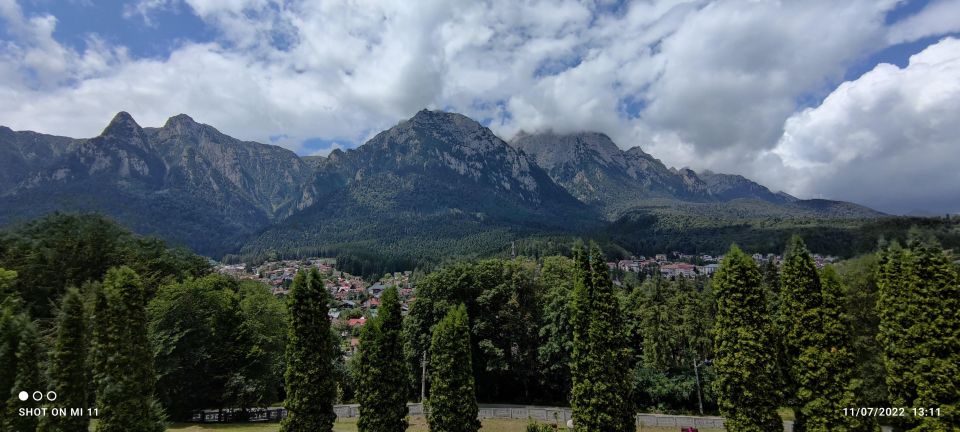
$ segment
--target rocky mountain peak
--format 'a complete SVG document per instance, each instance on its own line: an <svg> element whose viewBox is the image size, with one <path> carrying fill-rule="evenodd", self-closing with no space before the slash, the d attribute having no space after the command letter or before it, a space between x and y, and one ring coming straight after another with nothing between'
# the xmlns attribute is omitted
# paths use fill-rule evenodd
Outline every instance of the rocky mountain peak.
<svg viewBox="0 0 960 432"><path fill-rule="evenodd" d="M428 131L438 137L442 135L457 134L472 134L486 129L481 124L470 118L461 114L436 110L432 111L424 109L420 111L410 119L402 123L398 126L405 126Z"/></svg>
<svg viewBox="0 0 960 432"><path fill-rule="evenodd" d="M706 190L706 183L698 176L696 172L689 168L685 167L678 170L677 173L688 191L696 193L701 193Z"/></svg>
<svg viewBox="0 0 960 432"><path fill-rule="evenodd" d="M644 152L640 146L635 146L625 151L625 154L633 156L636 156L650 159L652 156L645 152Z"/></svg>
<svg viewBox="0 0 960 432"><path fill-rule="evenodd" d="M532 134L525 132L518 133L511 141L511 145L523 151L534 158L540 166L549 170L554 169L563 164L579 164L588 161L596 161L606 165L612 164L619 165L624 165L621 149L604 133L587 131L565 134L558 134L552 131L547 131L542 133Z"/></svg>
<svg viewBox="0 0 960 432"><path fill-rule="evenodd" d="M142 129L128 112L122 111L117 113L101 134L102 137L108 137L127 138L142 134Z"/></svg>
<svg viewBox="0 0 960 432"><path fill-rule="evenodd" d="M169 118L164 124L163 128L175 128L179 129L187 127L195 127L200 125L189 116L185 114L179 114Z"/></svg>

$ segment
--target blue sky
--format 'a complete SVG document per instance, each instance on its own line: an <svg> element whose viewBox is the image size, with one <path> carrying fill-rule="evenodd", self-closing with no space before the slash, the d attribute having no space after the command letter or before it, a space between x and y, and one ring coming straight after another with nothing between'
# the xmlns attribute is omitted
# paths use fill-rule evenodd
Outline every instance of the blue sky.
<svg viewBox="0 0 960 432"><path fill-rule="evenodd" d="M610 135L623 148L639 146L673 166L737 173L798 196L852 200L888 211L960 211L960 177L947 173L943 161L960 159L951 124L960 112L949 96L957 92L954 64L959 60L960 0L813 0L798 2L715 0L492 0L488 2L449 0L395 1L213 0L0 0L0 93L12 102L0 107L0 125L70 136L95 136L116 111L127 110L144 126L157 126L181 111L239 138L281 145L306 156L354 146L425 107L458 111L475 118L507 140L518 132L596 130ZM884 184L892 177L911 179L895 190Z"/></svg>
<svg viewBox="0 0 960 432"><path fill-rule="evenodd" d="M129 48L132 55L139 58L150 57L166 57L175 49L188 41L195 42L209 42L214 40L217 34L216 29L209 26L193 12L191 8L185 4L175 4L168 8L159 9L149 15L150 22L146 23L136 15L129 2L118 1L78 0L38 0L20 2L26 15L52 15L57 17L57 25L54 36L57 40L78 50L83 50L88 35L95 34L114 44L121 44Z"/></svg>

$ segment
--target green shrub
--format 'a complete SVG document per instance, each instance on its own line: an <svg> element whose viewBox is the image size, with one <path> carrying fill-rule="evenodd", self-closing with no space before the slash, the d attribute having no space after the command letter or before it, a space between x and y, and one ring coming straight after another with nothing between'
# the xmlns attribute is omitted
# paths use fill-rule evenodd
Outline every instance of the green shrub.
<svg viewBox="0 0 960 432"><path fill-rule="evenodd" d="M554 428L551 425L543 423L539 423L531 420L528 424L526 428L526 432L553 432Z"/></svg>

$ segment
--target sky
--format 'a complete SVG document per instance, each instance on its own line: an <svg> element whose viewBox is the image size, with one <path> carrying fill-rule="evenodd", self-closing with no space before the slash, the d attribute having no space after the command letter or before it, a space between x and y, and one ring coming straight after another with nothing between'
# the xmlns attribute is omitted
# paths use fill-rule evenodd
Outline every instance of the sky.
<svg viewBox="0 0 960 432"><path fill-rule="evenodd" d="M671 166L738 174L799 197L848 200L890 213L959 213L960 205L960 0L649 1L569 0L344 0L340 1L260 0L0 0L0 126L75 137L95 137L118 111L129 111L142 126L158 126L182 112L231 136L283 146L303 155L325 154L335 148L351 148L425 108L460 112L479 120L507 141L519 131L598 131L610 135L623 149L639 146Z"/></svg>

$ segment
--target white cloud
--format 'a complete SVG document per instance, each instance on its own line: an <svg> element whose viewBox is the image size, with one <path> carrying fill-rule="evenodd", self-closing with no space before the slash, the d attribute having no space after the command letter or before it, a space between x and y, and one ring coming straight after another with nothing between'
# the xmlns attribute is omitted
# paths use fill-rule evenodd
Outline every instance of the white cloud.
<svg viewBox="0 0 960 432"><path fill-rule="evenodd" d="M890 28L887 36L890 43L894 44L914 41L924 37L933 36L956 32L960 32L960 0L935 0L919 12L897 23Z"/></svg>
<svg viewBox="0 0 960 432"><path fill-rule="evenodd" d="M88 37L85 50L81 53L63 46L52 36L57 24L57 18L51 15L45 15L26 17L17 2L13 0L0 0L0 18L6 25L7 32L16 39L12 41L0 41L0 59L4 91L20 93L28 87L42 90L46 90L95 76L106 71L115 64L127 60L126 48L109 46L95 36Z"/></svg>
<svg viewBox="0 0 960 432"><path fill-rule="evenodd" d="M754 2L746 9L741 2L720 2L712 3L687 16L674 33L663 41L661 53L657 55L663 62L660 78L652 83L647 96L649 104L641 119L658 133L672 132L697 150L678 164L724 170L738 170L756 151L771 147L781 133L783 121L796 110L798 99L804 96L825 94L830 84L839 80L849 65L883 45L883 14L894 2L861 1L839 2L829 1L806 1L802 2ZM655 145L650 150L655 154L668 150Z"/></svg>
<svg viewBox="0 0 960 432"><path fill-rule="evenodd" d="M780 175L765 175L767 182L781 185L789 192L801 195L821 195L873 205L880 209L895 212L918 210L960 212L960 172L956 165L960 158L960 124L957 120L960 109L960 40L947 38L911 57L908 65L902 69L890 64L881 64L856 80L843 83L817 107L804 110L787 120L784 133L771 153L779 158L785 170L778 170Z"/></svg>
<svg viewBox="0 0 960 432"><path fill-rule="evenodd" d="M597 130L609 134L623 147L638 145L672 165L728 171L766 179L772 168L755 160L777 160L770 151L784 133L784 122L797 112L799 99L817 100L830 93L849 67L895 40L912 38L934 18L923 18L958 3L954 0L940 0L890 30L883 19L898 0L810 0L805 2L709 0L636 0L611 13L606 3L581 0L423 0L413 7L405 0L280 1L276 0L142 0L124 10L129 19L149 21L151 14L171 8L192 11L218 34L212 43L181 42L167 58L135 58L119 47L92 36L80 53L53 39L54 16L25 16L14 0L0 0L0 17L14 37L0 43L0 96L11 102L0 105L0 125L74 136L94 136L119 109L129 111L144 125L158 126L170 115L183 112L239 138L270 142L269 136L286 135L275 143L307 153L300 143L309 138L355 143L425 107L451 109L491 122L491 127L506 139L520 130ZM951 27L931 24L929 34Z"/></svg>

